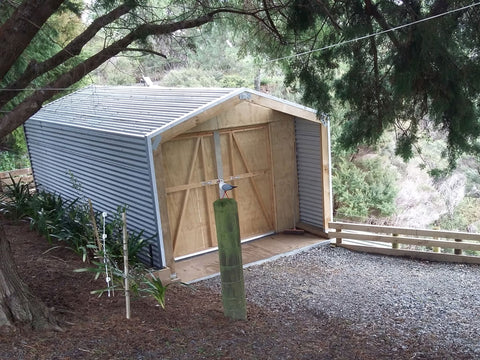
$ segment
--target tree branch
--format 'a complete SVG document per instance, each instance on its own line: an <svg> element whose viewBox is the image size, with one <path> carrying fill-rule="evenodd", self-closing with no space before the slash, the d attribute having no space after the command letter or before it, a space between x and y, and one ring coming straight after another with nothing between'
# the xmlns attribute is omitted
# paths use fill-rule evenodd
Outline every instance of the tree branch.
<svg viewBox="0 0 480 360"><path fill-rule="evenodd" d="M339 25L326 5L323 0L317 0L317 2L324 12L334 27L336 29L341 31L342 29L343 28Z"/></svg>
<svg viewBox="0 0 480 360"><path fill-rule="evenodd" d="M43 88L36 91L15 108L0 119L0 138L3 137L25 122L31 116L39 110L44 102L51 98L56 94L76 83L89 73L97 68L107 60L115 56L126 49L131 43L148 35L159 35L168 34L178 30L198 27L212 21L215 15L223 11L217 10L210 13L191 20L187 20L165 24L147 24L141 25L127 35L71 69Z"/></svg>
<svg viewBox="0 0 480 360"><path fill-rule="evenodd" d="M0 28L0 44L3 44L0 48L0 82L20 55L29 44L32 38L37 34L39 30L48 19L60 6L65 0L32 0L23 2Z"/></svg>
<svg viewBox="0 0 480 360"><path fill-rule="evenodd" d="M263 4L265 9L265 11L269 25L269 26L266 24L277 37L281 44L282 43L283 45L284 41L283 36L281 35L276 26L271 16L266 2L268 0L263 0ZM262 22L266 23L263 21L262 21Z"/></svg>
<svg viewBox="0 0 480 360"><path fill-rule="evenodd" d="M384 17L383 16L378 10L376 5L372 4L371 0L364 0L366 8L366 12L367 14L372 16L380 26L383 30L390 30L391 28ZM399 41L396 37L393 31L388 31L387 35L398 50L401 46L401 45Z"/></svg>
<svg viewBox="0 0 480 360"><path fill-rule="evenodd" d="M159 56L164 58L167 59L167 57L165 54L158 52L154 50L143 48L127 48L122 51L125 51L140 52L147 53Z"/></svg>
<svg viewBox="0 0 480 360"><path fill-rule="evenodd" d="M20 89L26 88L32 80L48 72L71 58L79 55L84 46L105 26L111 23L130 11L132 8L126 5L121 5L107 14L95 19L85 31L69 43L66 47L50 58L41 63L31 62L21 76L16 80L4 87L8 90L0 92L0 109L18 95Z"/></svg>
<svg viewBox="0 0 480 360"><path fill-rule="evenodd" d="M215 9L203 15L190 19L159 24L149 23L139 25L131 32L56 78L44 87L35 91L12 110L0 119L0 138L6 135L22 124L42 107L43 103L51 98L56 94L76 83L89 73L97 68L106 61L124 51L136 40L143 39L151 35L159 35L170 34L178 30L198 27L212 21L216 15L223 13L250 16L265 24L265 21L259 14L264 11L277 9L280 5L273 5L252 9L246 9L225 7ZM87 32L78 36L63 50L50 59L40 64L31 64L29 68L30 74L20 79L24 80L37 78L39 73L45 73L66 61L75 56L95 33L107 23L112 22L128 11L125 7L119 7L90 25ZM26 3L48 3L61 2L60 0L27 0ZM18 87L19 81L16 91L11 91L15 94L26 86ZM45 13L50 15L55 11L49 8ZM2 67L8 71L9 67L1 63ZM27 39L22 39L28 43L32 38ZM0 39L5 36L0 33ZM2 29L6 28L2 25Z"/></svg>

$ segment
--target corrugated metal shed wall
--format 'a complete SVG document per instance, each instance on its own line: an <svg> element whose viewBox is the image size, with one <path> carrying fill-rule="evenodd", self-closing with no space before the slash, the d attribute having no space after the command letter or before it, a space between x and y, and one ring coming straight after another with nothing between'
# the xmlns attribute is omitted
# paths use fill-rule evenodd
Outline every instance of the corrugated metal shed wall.
<svg viewBox="0 0 480 360"><path fill-rule="evenodd" d="M145 236L156 236L152 246L154 267L162 267L156 220L156 214L149 167L148 152L145 137L136 137L46 122L31 119L24 125L30 153L33 172L39 189L60 194L66 198L72 199L81 195L73 187L69 171L82 186L82 195L92 200L95 210L106 211L111 217L119 205L127 204L129 207L127 213L127 223L130 230L145 230ZM148 251L141 255L143 261L150 264Z"/></svg>
<svg viewBox="0 0 480 360"><path fill-rule="evenodd" d="M305 120L299 119L295 119L295 125L297 160L298 184L300 216L300 221L316 226L323 229L323 215L324 211L323 206L322 181L320 124Z"/></svg>

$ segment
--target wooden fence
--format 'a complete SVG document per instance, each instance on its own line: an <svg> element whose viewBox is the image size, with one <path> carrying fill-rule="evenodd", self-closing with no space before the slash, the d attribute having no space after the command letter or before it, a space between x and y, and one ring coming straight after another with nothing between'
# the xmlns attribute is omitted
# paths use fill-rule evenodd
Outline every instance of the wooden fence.
<svg viewBox="0 0 480 360"><path fill-rule="evenodd" d="M12 178L16 183L21 182L30 185L31 190L35 190L34 189L33 177L31 168L22 168L24 169L11 170L13 171L0 172L0 192L4 192L6 190L6 186L12 184Z"/></svg>
<svg viewBox="0 0 480 360"><path fill-rule="evenodd" d="M405 256L427 260L465 263L480 264L480 234L472 233L449 231L406 228L337 222L330 222L329 227L329 238L336 239L335 245L357 251L387 255Z"/></svg>

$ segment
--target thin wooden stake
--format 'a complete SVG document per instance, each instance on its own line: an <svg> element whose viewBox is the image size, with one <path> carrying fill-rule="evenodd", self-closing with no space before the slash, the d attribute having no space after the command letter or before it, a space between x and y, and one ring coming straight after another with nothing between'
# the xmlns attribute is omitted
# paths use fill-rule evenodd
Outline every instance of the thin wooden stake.
<svg viewBox="0 0 480 360"><path fill-rule="evenodd" d="M90 217L93 228L93 230L95 238L97 245L99 251L102 251L102 243L101 243L98 231L97 224L95 218L93 207L91 199L88 199L89 206L90 212Z"/></svg>
<svg viewBox="0 0 480 360"><path fill-rule="evenodd" d="M124 265L124 276L126 307L126 318L130 320L130 298L129 283L128 276L129 272L128 263L128 238L126 218L126 212L122 212L123 230L123 243Z"/></svg>

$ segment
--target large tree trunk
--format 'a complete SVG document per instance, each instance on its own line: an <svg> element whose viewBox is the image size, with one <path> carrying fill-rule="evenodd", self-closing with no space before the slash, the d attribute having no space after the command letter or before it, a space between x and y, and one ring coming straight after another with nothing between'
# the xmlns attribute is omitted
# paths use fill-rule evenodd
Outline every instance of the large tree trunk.
<svg viewBox="0 0 480 360"><path fill-rule="evenodd" d="M0 327L5 326L29 326L34 329L48 329L61 330L56 320L46 306L36 297L31 293L27 285L21 279L14 263L9 241L3 227L0 223Z"/></svg>

